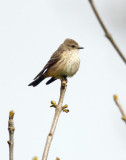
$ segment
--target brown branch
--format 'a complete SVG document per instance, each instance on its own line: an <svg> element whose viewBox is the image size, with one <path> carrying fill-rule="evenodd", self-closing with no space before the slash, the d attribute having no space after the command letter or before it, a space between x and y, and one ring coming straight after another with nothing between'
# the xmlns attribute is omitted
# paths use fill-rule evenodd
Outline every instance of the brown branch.
<svg viewBox="0 0 126 160"><path fill-rule="evenodd" d="M121 51L115 42L113 38L109 32L108 31L100 16L94 4L93 0L89 0L89 1L94 12L100 24L104 31L106 36L109 40L117 52L120 56L124 62L125 64L126 62L126 58Z"/></svg>
<svg viewBox="0 0 126 160"><path fill-rule="evenodd" d="M8 124L9 138L8 145L9 143L9 160L13 160L13 154L14 140L14 131L15 131L13 119L14 115L14 111L13 110L9 112L9 117Z"/></svg>
<svg viewBox="0 0 126 160"><path fill-rule="evenodd" d="M114 100L118 107L122 115L122 121L123 119L126 123L126 115L120 103L119 104L118 96L116 95L112 96L114 97Z"/></svg>
<svg viewBox="0 0 126 160"><path fill-rule="evenodd" d="M60 96L59 101L57 106L56 104L53 100L52 102L51 100L52 106L56 108L55 111L55 113L52 124L49 134L48 134L44 150L42 160L47 160L47 158L50 147L54 134L56 127L60 114L62 110L66 112L67 112L69 111L64 108L67 108L67 105L66 105L62 107L62 105L64 97L66 90L67 84L66 86L67 81L66 80L62 80L61 83Z"/></svg>

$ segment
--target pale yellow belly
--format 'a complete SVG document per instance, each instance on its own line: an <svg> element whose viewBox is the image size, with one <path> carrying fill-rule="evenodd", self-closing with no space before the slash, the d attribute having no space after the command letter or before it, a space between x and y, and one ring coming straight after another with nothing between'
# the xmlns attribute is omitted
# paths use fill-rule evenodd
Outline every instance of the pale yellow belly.
<svg viewBox="0 0 126 160"><path fill-rule="evenodd" d="M74 53L76 54L63 54L61 58L61 60L49 68L46 74L49 77L62 78L64 76L71 77L78 71L80 64L80 60L78 54L79 53Z"/></svg>

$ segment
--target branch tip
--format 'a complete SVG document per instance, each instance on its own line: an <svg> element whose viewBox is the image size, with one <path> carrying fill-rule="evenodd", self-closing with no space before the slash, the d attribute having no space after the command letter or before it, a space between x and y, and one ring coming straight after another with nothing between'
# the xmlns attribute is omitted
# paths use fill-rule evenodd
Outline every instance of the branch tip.
<svg viewBox="0 0 126 160"><path fill-rule="evenodd" d="M120 111L122 115L122 121L123 119L126 123L126 115L118 99L118 96L116 95L112 96L114 97L114 100Z"/></svg>
<svg viewBox="0 0 126 160"><path fill-rule="evenodd" d="M116 100L118 99L118 95L114 95L113 97L115 101Z"/></svg>
<svg viewBox="0 0 126 160"><path fill-rule="evenodd" d="M38 160L38 157L35 157L31 160Z"/></svg>
<svg viewBox="0 0 126 160"><path fill-rule="evenodd" d="M65 88L67 83L67 79L62 79L61 82L61 86L63 90Z"/></svg>
<svg viewBox="0 0 126 160"><path fill-rule="evenodd" d="M125 123L126 121L126 116L122 116L122 121L123 119Z"/></svg>
<svg viewBox="0 0 126 160"><path fill-rule="evenodd" d="M13 119L14 115L15 114L13 110L12 109L9 113L9 119Z"/></svg>
<svg viewBox="0 0 126 160"><path fill-rule="evenodd" d="M14 130L15 132L13 117L14 119L14 112L12 109L9 113L8 127L9 135L9 140L7 142L9 146L9 160L13 160L13 155L14 141Z"/></svg>

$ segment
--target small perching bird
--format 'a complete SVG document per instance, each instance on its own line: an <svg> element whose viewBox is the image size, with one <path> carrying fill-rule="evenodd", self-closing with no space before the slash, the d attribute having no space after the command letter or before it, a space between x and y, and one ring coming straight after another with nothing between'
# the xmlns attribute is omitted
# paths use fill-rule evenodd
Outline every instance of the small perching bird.
<svg viewBox="0 0 126 160"><path fill-rule="evenodd" d="M83 47L79 47L78 43L75 41L71 39L66 39L63 44L61 44L57 50L53 53L50 59L41 72L35 77L33 82L32 82L27 86L31 86L35 87L36 86L47 77L51 77L51 79L46 82L47 85L51 83L57 79L66 79L67 77L71 77L78 71L80 64L80 60L78 54L79 49L83 49Z"/></svg>

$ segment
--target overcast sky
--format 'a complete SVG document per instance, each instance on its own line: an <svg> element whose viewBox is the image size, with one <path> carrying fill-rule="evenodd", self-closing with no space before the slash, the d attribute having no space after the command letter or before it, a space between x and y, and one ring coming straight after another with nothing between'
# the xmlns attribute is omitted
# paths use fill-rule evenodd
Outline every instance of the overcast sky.
<svg viewBox="0 0 126 160"><path fill-rule="evenodd" d="M14 139L15 143L14 148L14 159L21 160L31 160L34 156L38 156L40 160L42 156L44 146L52 121L54 113L54 108L49 108L51 100L58 101L60 88L60 81L58 80L46 87L46 80L36 87L27 87L32 80L42 69L52 54L66 38L71 38L77 41L79 45L84 47L84 50L80 50L79 54L81 61L80 69L76 75L72 78L68 79L68 85L64 101L64 104L68 104L70 112L61 114L48 157L51 160L59 157L63 160L90 160L94 159L101 160L122 160L126 159L126 125L121 119L121 115L113 100L113 94L118 94L120 101L126 112L126 66L110 43L107 39L93 12L88 0L48 0L44 1L36 0L24 0L20 1L14 0L5 0L0 2L0 89L0 106L1 110L0 123L0 160L7 160L9 156L7 140L9 139L8 130L8 115L10 110L14 109L15 115L14 120L16 129ZM96 6L104 22L122 51L126 55L126 0L116 0L106 1L95 0Z"/></svg>

